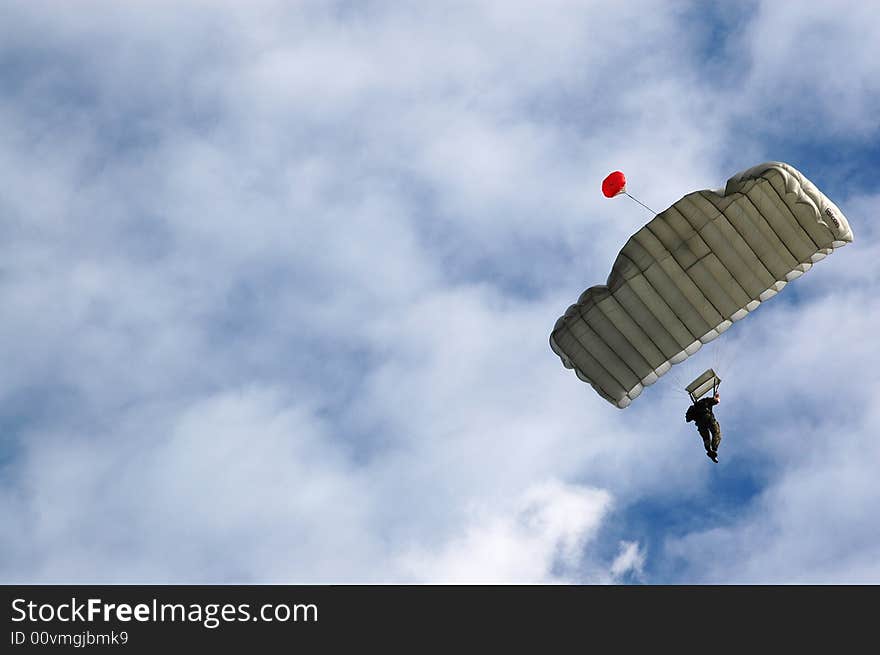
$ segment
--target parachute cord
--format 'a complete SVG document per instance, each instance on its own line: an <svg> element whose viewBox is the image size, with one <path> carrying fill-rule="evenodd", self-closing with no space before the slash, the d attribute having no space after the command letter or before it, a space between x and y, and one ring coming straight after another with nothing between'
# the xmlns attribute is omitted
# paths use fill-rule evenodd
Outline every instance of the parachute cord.
<svg viewBox="0 0 880 655"><path fill-rule="evenodd" d="M623 191L624 194L629 197L633 200L652 213L656 215L658 213L625 191Z"/></svg>

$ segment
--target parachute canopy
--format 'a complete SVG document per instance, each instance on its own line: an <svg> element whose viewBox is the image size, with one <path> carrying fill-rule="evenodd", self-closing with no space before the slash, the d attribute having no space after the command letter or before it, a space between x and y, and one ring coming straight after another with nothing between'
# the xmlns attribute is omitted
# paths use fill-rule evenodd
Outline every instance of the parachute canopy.
<svg viewBox="0 0 880 655"><path fill-rule="evenodd" d="M685 387L692 401L695 402L704 395L711 390L715 393L722 380L717 375L714 370L710 368L704 372L689 384Z"/></svg>
<svg viewBox="0 0 880 655"><path fill-rule="evenodd" d="M769 299L836 249L854 240L845 215L797 169L783 162L767 162L733 175L722 190L700 190L688 194L657 215L628 240L617 257L605 285L589 287L557 321L550 336L550 345L563 364L610 402L623 409L671 368L696 352Z"/></svg>
<svg viewBox="0 0 880 655"><path fill-rule="evenodd" d="M602 188L603 193L606 197L611 198L621 193L625 192L626 180L624 173L620 171L611 172L603 181Z"/></svg>

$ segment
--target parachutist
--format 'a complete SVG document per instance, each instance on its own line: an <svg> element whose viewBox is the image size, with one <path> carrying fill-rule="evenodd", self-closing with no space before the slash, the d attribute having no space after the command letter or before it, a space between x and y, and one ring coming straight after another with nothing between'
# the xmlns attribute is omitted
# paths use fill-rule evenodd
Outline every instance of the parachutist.
<svg viewBox="0 0 880 655"><path fill-rule="evenodd" d="M720 425L714 416L712 407L720 402L720 395L716 392L714 396L700 399L694 402L688 409L685 416L687 422L694 422L702 439L708 456L717 463L717 453L721 440L721 430Z"/></svg>

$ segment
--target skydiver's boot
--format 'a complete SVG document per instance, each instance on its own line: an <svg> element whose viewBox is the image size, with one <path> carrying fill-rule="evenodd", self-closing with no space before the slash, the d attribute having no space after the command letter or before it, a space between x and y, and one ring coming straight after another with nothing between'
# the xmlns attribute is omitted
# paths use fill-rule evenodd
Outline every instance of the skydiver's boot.
<svg viewBox="0 0 880 655"><path fill-rule="evenodd" d="M707 450L707 455L711 460L712 458L713 462L718 463L717 455L716 451L709 450L708 452Z"/></svg>

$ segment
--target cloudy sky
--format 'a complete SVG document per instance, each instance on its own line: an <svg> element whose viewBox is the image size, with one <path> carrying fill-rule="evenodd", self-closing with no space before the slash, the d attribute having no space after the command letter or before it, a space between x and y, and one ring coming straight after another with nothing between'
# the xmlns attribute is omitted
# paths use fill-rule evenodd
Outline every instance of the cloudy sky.
<svg viewBox="0 0 880 655"><path fill-rule="evenodd" d="M880 14L866 2L702 2L482 1L35 2L0 1L0 579L8 583L880 583L880 403L880 351L874 341L880 313L880 189ZM607 201L598 188L608 171L625 170L631 192L656 210L768 159L787 161L816 183L849 217L854 240L620 411L562 367L547 341L555 320L586 287L603 282L620 247L651 215L624 197ZM724 380L717 415L725 432L717 465L708 460L693 426L685 423L682 380L715 364Z"/></svg>

